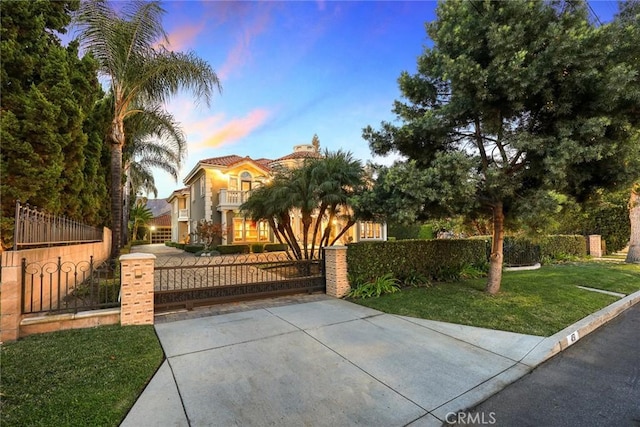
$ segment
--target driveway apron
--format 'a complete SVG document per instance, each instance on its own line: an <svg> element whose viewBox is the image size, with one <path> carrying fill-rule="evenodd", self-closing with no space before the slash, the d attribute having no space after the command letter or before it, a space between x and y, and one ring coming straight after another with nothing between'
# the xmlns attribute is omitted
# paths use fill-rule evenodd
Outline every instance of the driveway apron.
<svg viewBox="0 0 640 427"><path fill-rule="evenodd" d="M339 426L420 426L441 425L447 414L474 402L474 390L489 393L527 373L531 368L518 362L544 338L462 326L386 314L341 300L327 299L320 301L265 308L248 311L156 324L156 330L167 358L123 422L123 426Z"/></svg>

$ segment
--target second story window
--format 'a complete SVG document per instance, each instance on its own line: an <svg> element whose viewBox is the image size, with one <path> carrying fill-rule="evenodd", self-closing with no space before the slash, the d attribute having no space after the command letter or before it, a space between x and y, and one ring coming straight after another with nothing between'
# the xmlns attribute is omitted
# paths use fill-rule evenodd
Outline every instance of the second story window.
<svg viewBox="0 0 640 427"><path fill-rule="evenodd" d="M250 191L252 188L252 177L250 173L245 171L240 174L241 190L242 191Z"/></svg>
<svg viewBox="0 0 640 427"><path fill-rule="evenodd" d="M200 179L200 196L203 197L205 196L206 188L206 181L205 176L201 176Z"/></svg>

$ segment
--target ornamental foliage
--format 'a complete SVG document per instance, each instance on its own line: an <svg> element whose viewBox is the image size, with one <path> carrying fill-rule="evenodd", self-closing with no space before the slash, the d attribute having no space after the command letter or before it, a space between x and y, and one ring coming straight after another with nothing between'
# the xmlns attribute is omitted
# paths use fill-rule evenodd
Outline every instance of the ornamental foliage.
<svg viewBox="0 0 640 427"><path fill-rule="evenodd" d="M0 182L2 197L1 231L3 248L11 245L16 200L28 203L53 214L61 215L93 225L105 225L109 214L104 205L107 195L107 188L103 172L103 134L95 130L102 118L94 111L94 104L103 94L97 79L97 64L90 56L78 57L78 44L72 41L65 49L56 34L64 32L71 19L71 13L80 6L78 1L10 1L2 1L1 26L1 40L2 60L0 66L1 96L0 100L2 152L0 166Z"/></svg>
<svg viewBox="0 0 640 427"><path fill-rule="evenodd" d="M498 293L501 280L504 230L510 221L538 212L553 212L558 204L554 192L585 198L597 188L620 186L637 176L638 160L629 95L637 77L638 63L630 62L614 49L621 34L608 24L596 28L589 20L585 2L542 2L538 1L484 2L451 0L438 4L436 21L427 24L427 32L433 44L419 57L416 74L402 73L399 83L404 99L395 102L393 112L397 115L398 123L383 122L379 129L364 128L363 135L376 155L399 153L408 159L380 173L377 203L381 212L398 212L403 220L454 214L491 218L493 234L487 292Z"/></svg>

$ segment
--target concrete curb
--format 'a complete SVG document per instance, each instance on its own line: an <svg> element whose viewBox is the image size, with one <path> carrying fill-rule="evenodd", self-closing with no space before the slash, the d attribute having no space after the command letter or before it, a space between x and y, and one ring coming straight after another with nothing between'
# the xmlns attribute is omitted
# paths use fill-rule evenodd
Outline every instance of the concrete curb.
<svg viewBox="0 0 640 427"><path fill-rule="evenodd" d="M640 291L637 291L588 316L547 338L539 344L527 355L520 362L533 368L547 360L556 354L564 350L581 338L587 335L616 317L621 313L633 306L640 301Z"/></svg>
<svg viewBox="0 0 640 427"><path fill-rule="evenodd" d="M640 291L637 291L586 317L551 336L543 340L518 362L508 369L430 412L447 426L446 419L447 414L467 411L483 402L509 385L529 373L540 364L567 348L578 340L604 325L640 301ZM573 335L575 338L570 344L567 338Z"/></svg>

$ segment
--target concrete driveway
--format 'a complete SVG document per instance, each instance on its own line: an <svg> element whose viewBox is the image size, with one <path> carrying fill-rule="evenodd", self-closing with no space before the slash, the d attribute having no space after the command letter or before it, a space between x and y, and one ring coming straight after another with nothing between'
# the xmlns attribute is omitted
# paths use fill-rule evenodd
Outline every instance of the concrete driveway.
<svg viewBox="0 0 640 427"><path fill-rule="evenodd" d="M540 337L476 328L386 314L341 300L327 297L319 301L266 308L157 324L156 329L167 358L124 421L122 426L351 426L420 426L441 425L448 413L473 406L531 370L531 366L520 362L545 339Z"/></svg>

